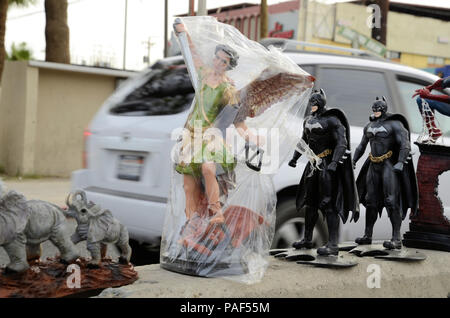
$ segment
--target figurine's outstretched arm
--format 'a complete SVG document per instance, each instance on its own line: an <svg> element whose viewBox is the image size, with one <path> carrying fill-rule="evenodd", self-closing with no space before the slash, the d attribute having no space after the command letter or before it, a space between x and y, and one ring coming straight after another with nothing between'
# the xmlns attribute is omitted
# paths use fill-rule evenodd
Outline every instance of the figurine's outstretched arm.
<svg viewBox="0 0 450 318"><path fill-rule="evenodd" d="M243 120L240 122L234 123L235 127L236 127L238 132L247 142L252 143L258 146L262 146L265 142L263 136L257 136L253 134Z"/></svg>
<svg viewBox="0 0 450 318"><path fill-rule="evenodd" d="M178 37L178 34L183 32L185 33L188 40L190 50L192 55L192 59L194 63L194 65L197 70L201 67L205 66L201 59L191 38L188 32L187 32L183 23L175 23L174 25L175 33Z"/></svg>
<svg viewBox="0 0 450 318"><path fill-rule="evenodd" d="M357 161L359 160L364 153L368 144L369 140L366 136L366 134L367 126L364 128L362 140L361 141L357 148L356 148L353 159L353 166L355 166Z"/></svg>
<svg viewBox="0 0 450 318"><path fill-rule="evenodd" d="M400 121L395 121L393 126L395 135L396 141L399 147L399 152L398 161L393 168L397 171L402 171L404 163L406 163L411 150L410 141L409 142L408 132Z"/></svg>
<svg viewBox="0 0 450 318"><path fill-rule="evenodd" d="M295 165L298 160L302 155L301 153L296 150L295 150L292 158L290 164L292 161L293 165L294 163ZM298 147L300 146L298 145L297 145Z"/></svg>
<svg viewBox="0 0 450 318"><path fill-rule="evenodd" d="M449 77L443 78L442 78L438 80L434 83L433 84L426 87L430 92L434 89L441 89L445 88L450 87L450 75Z"/></svg>
<svg viewBox="0 0 450 318"><path fill-rule="evenodd" d="M328 170L335 171L337 167L338 162L340 162L346 151L347 147L346 129L339 119L335 118L331 118L330 120L332 124L333 130L333 138L335 139L336 145L333 151L333 156L332 161L328 167Z"/></svg>
<svg viewBox="0 0 450 318"><path fill-rule="evenodd" d="M413 96L414 98L417 94L418 95L422 98L439 101L442 102L446 103L450 103L450 96L444 94L440 95L431 94L431 93L427 88L423 89L416 90L416 92Z"/></svg>
<svg viewBox="0 0 450 318"><path fill-rule="evenodd" d="M450 96L446 95L436 95L431 93L432 90L435 89L441 90L450 87L450 76L445 78L437 80L434 84L427 86L426 87L421 89L417 89L413 95L413 98L418 95L422 98L424 98L438 101L446 103L450 103Z"/></svg>

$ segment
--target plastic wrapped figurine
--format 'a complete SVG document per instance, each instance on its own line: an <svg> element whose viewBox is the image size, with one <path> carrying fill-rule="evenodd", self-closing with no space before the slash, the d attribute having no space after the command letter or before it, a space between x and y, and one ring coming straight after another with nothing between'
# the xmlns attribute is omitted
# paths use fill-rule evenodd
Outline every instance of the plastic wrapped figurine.
<svg viewBox="0 0 450 318"><path fill-rule="evenodd" d="M353 211L352 220L357 221L359 217L359 205L351 160L349 124L344 113L338 109L326 109L326 93L322 89L314 91L309 100L311 115L305 119L302 139L308 144L313 152L322 160L317 164L309 162L304 171L298 188L296 205L297 211L305 208L305 234L302 240L294 243L293 247L297 249L312 249L313 230L319 215L318 208L326 218L329 236L327 244L317 249L317 254L326 256L331 255L338 255L339 250L338 243L340 217L344 223L348 220L349 211ZM296 163L302 154L296 150L289 164L292 167L296 167Z"/></svg>
<svg viewBox="0 0 450 318"><path fill-rule="evenodd" d="M417 182L411 155L409 124L404 116L399 114L392 114L387 112L388 107L384 95L380 100L378 96L372 106L373 113L370 117L370 122L365 126L362 139L354 154L354 165L364 153L367 145L370 141L371 151L361 170L357 180L357 184L360 202L366 207L366 221L364 237L356 238L355 242L359 244L371 244L373 228L378 216L385 206L392 225L392 239L383 243L384 247L388 249L400 249L402 245L400 231L402 221L406 216L408 209L411 208L411 213L415 215L418 205L418 197Z"/></svg>
<svg viewBox="0 0 450 318"><path fill-rule="evenodd" d="M295 119L304 110L314 79L274 47L268 50L259 44L249 40L232 26L220 23L212 17L192 17L177 20L174 26L196 94L187 121L172 153L175 161L171 182L171 188L162 240L160 264L164 268L183 273L201 276L215 276L246 275L236 279L252 283L261 279L267 264L265 259L273 237L275 216L276 196L271 177L297 143L296 134L302 129Z"/></svg>
<svg viewBox="0 0 450 318"><path fill-rule="evenodd" d="M437 80L435 83L424 88L416 90L413 97L419 95L416 100L424 121L428 138L423 140L419 140L420 142L429 143L434 143L442 136L442 132L436 122L434 112L437 111L446 116L450 116L450 96L444 94L436 95L431 93L433 89L441 90L450 87L450 77L445 77L447 78Z"/></svg>

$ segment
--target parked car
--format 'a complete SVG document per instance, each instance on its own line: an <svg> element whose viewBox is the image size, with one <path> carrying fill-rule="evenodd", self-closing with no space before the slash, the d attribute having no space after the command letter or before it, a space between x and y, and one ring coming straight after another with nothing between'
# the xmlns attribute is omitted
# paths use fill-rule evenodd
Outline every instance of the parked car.
<svg viewBox="0 0 450 318"><path fill-rule="evenodd" d="M72 173L72 188L86 191L88 198L111 210L115 216L128 228L131 239L156 250L159 246L168 199L171 166L170 151L175 141L170 138L174 129L184 125L194 93L182 58L178 56L164 59L123 83L98 111L85 133L86 148L85 157L86 167ZM353 151L361 140L363 128L368 121L372 103L376 96L386 96L390 111L402 113L408 118L412 132L412 141L416 140L422 129L422 121L415 99L410 98L416 89L430 84L439 78L432 74L348 49L347 53L359 54L359 56L340 55L325 53L286 50L285 54L308 72L316 77L316 87L323 88L327 95L327 107L339 107L347 114L351 127L351 143ZM304 216L297 213L295 206L295 197L298 183L306 163L303 157L295 170L284 163L274 179L278 199L276 229L273 246L279 248L288 246L303 236ZM340 228L340 241L351 241L364 233L365 211L361 205L361 217L358 223L348 223ZM374 239L391 238L391 227L386 212L374 227ZM320 217L313 237L317 245L325 243L327 235L324 220ZM439 191L448 193L450 189L450 174L441 176ZM437 115L447 137L450 133L450 119ZM442 197L446 211L450 212L450 197ZM417 146L413 144L414 160L416 166L419 153ZM361 159L356 166L356 177L365 159ZM407 230L409 221L404 221L402 227L403 232Z"/></svg>

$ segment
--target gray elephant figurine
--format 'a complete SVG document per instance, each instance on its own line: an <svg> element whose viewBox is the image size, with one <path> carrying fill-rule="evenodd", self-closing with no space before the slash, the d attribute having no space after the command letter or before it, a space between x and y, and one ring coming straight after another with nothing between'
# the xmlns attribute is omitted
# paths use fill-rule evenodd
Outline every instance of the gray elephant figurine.
<svg viewBox="0 0 450 318"><path fill-rule="evenodd" d="M91 201L87 202L86 192L79 190L68 195L66 202L68 209L64 212L67 216L75 218L78 224L75 232L71 237L73 244L86 240L87 242L87 248L93 259L89 262L90 267L97 267L106 253L107 243L115 244L120 251L119 263L128 264L130 260L132 251L129 242L129 236L127 228L116 219L109 210L103 209L98 205Z"/></svg>
<svg viewBox="0 0 450 318"><path fill-rule="evenodd" d="M31 200L27 201L23 195L12 190L5 192L3 186L0 182L0 245L4 248L10 259L10 262L5 269L5 273L18 273L26 271L29 267L28 261L35 259L39 259L41 255L41 243L49 240L57 247L61 254L61 262L66 263L74 262L79 256L74 245L70 239L70 233L66 224L67 220L61 208L51 203L38 200Z"/></svg>

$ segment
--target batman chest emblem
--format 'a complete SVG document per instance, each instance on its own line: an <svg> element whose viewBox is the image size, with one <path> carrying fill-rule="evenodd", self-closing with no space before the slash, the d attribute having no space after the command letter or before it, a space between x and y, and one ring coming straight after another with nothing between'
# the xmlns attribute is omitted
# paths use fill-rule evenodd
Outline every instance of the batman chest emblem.
<svg viewBox="0 0 450 318"><path fill-rule="evenodd" d="M310 131L312 131L312 129L318 129L323 130L324 128L320 122L316 121L310 121L312 120L308 121L307 122L304 127Z"/></svg>
<svg viewBox="0 0 450 318"><path fill-rule="evenodd" d="M367 129L367 131L368 133L374 135L372 136L376 136L378 134L388 134L388 132L384 126L372 127L372 126Z"/></svg>

